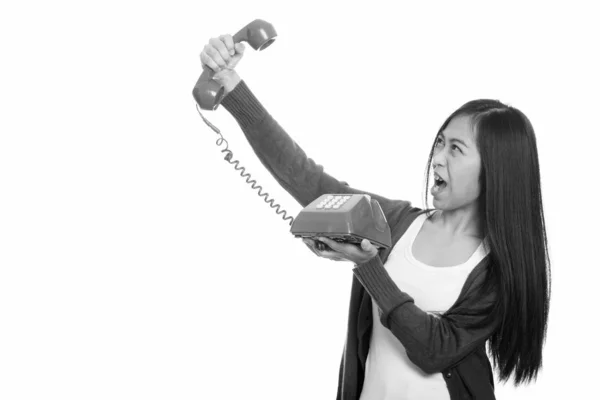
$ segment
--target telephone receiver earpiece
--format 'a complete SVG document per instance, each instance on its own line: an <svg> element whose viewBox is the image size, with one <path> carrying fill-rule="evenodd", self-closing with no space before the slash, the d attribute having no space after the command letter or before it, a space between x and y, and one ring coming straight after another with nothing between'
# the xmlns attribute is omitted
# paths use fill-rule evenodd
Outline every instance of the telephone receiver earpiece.
<svg viewBox="0 0 600 400"><path fill-rule="evenodd" d="M203 110L216 110L223 98L224 92L224 87L213 79L215 72L209 67L205 66L203 71L196 84L193 90L193 95L196 101ZM273 26L269 23L260 19L256 19L243 28L233 36L234 43L246 42L254 49L259 51L263 50L272 44L276 38L277 34Z"/></svg>

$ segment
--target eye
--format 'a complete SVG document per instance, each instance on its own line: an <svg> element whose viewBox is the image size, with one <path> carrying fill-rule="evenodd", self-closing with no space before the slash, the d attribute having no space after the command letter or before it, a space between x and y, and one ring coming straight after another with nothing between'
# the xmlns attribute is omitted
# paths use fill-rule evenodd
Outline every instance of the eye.
<svg viewBox="0 0 600 400"><path fill-rule="evenodd" d="M441 138L437 138L435 144L436 146L441 143L442 139ZM455 148L462 152L462 150L456 145L452 145L452 148Z"/></svg>

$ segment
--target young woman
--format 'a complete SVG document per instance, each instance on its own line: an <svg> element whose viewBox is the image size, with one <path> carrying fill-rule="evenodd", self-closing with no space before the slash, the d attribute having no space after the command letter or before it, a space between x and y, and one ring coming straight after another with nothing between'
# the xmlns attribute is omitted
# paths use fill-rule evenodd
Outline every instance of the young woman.
<svg viewBox="0 0 600 400"><path fill-rule="evenodd" d="M428 187L432 165L435 183L431 189L434 209L420 209L403 200L393 200L351 187L324 172L324 168L309 158L265 109L234 70L244 51L244 44L234 44L229 34L210 39L200 56L202 64L215 71L215 79L225 86L225 96L221 104L236 119L257 155L274 178L304 207L323 194L368 194L379 202L392 231L392 248L379 250L366 240L359 245L336 242L322 237L320 246L311 239L303 240L317 256L354 263L346 344L340 366L337 398L342 400L423 399L494 399L494 381L486 344L500 380L507 381L513 374L515 386L535 379L542 366L542 351L546 335L550 296L550 263L548 255L535 134L530 121L521 111L494 100L477 100L466 103L447 118L436 135L429 157L426 174Z"/></svg>

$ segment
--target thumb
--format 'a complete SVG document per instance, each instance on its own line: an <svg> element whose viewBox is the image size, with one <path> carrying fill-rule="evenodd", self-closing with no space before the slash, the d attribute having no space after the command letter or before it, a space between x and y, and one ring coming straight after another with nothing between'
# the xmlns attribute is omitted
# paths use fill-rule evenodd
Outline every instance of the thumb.
<svg viewBox="0 0 600 400"><path fill-rule="evenodd" d="M365 239L364 238L361 242L361 248L366 251L371 251L374 247L370 242L369 240Z"/></svg>
<svg viewBox="0 0 600 400"><path fill-rule="evenodd" d="M240 42L241 43L237 43L234 45L236 53L239 54L243 54L245 50L245 46L244 44Z"/></svg>

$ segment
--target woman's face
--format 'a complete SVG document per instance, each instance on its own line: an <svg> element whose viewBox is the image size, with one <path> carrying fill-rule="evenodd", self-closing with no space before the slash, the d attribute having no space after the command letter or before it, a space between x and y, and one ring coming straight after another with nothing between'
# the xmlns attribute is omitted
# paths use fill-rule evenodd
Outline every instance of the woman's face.
<svg viewBox="0 0 600 400"><path fill-rule="evenodd" d="M446 186L438 190L434 187L430 190L433 197L433 206L438 209L451 210L459 208L475 207L480 193L479 178L481 167L480 156L475 144L475 135L470 126L470 116L458 116L453 118L437 139L432 160L433 171L438 174L446 182Z"/></svg>

